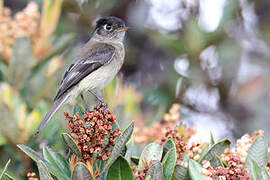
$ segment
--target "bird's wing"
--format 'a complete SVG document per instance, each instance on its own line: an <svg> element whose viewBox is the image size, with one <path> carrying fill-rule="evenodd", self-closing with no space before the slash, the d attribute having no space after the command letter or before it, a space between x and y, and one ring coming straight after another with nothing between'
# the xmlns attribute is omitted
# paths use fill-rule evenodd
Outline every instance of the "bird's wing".
<svg viewBox="0 0 270 180"><path fill-rule="evenodd" d="M96 43L98 44L93 44L89 49L89 50L85 56L79 59L72 64L70 66L66 71L60 84L60 86L57 94L54 100L55 101L58 99L66 92L71 88L77 84L85 77L102 66L103 65L109 62L112 58L115 52L115 48L111 45L104 43Z"/></svg>

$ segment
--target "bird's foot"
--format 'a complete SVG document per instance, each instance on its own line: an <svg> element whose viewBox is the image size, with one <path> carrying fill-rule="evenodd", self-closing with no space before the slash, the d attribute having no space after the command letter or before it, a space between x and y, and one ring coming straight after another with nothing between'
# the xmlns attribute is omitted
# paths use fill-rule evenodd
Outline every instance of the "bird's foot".
<svg viewBox="0 0 270 180"><path fill-rule="evenodd" d="M93 92L90 90L88 90L89 92L95 96L98 102L98 106L97 104L96 109L99 110L101 108L103 108L104 111L108 109L108 104L106 103L105 102L103 98L99 96L94 92Z"/></svg>
<svg viewBox="0 0 270 180"><path fill-rule="evenodd" d="M92 113L96 111L93 110L85 109L84 114L87 113Z"/></svg>
<svg viewBox="0 0 270 180"><path fill-rule="evenodd" d="M108 109L108 104L103 101L99 101L97 106L95 107L98 109L103 108L104 111Z"/></svg>
<svg viewBox="0 0 270 180"><path fill-rule="evenodd" d="M83 94L81 94L81 98L83 102L84 106L84 113L89 112L93 111L92 112L94 111L90 110L89 111L89 107L85 99L84 98Z"/></svg>

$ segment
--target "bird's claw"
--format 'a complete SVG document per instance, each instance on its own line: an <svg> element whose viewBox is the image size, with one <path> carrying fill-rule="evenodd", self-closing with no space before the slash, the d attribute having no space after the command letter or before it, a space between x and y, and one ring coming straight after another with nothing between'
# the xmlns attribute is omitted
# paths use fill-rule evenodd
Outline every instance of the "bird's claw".
<svg viewBox="0 0 270 180"><path fill-rule="evenodd" d="M99 101L97 107L97 109L103 108L103 110L107 110L108 108L108 104L103 101Z"/></svg>

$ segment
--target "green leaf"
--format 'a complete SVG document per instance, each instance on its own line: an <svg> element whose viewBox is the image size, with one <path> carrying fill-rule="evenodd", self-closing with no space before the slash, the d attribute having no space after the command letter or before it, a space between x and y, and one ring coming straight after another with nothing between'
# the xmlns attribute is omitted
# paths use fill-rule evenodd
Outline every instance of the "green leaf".
<svg viewBox="0 0 270 180"><path fill-rule="evenodd" d="M139 157L133 156L131 156L131 161L136 165L138 165L139 161Z"/></svg>
<svg viewBox="0 0 270 180"><path fill-rule="evenodd" d="M73 138L68 134L66 133L62 133L62 137L64 141L66 144L74 154L78 157L82 157L80 150L77 145Z"/></svg>
<svg viewBox="0 0 270 180"><path fill-rule="evenodd" d="M107 177L108 180L132 180L134 179L133 172L128 162L123 156L119 156L118 158L112 165L109 169Z"/></svg>
<svg viewBox="0 0 270 180"><path fill-rule="evenodd" d="M212 132L210 132L210 145L209 143L210 147L214 145L215 143L214 138Z"/></svg>
<svg viewBox="0 0 270 180"><path fill-rule="evenodd" d="M189 156L187 152L184 152L183 162L188 162L189 160Z"/></svg>
<svg viewBox="0 0 270 180"><path fill-rule="evenodd" d="M60 171L64 174L65 174L70 177L71 175L70 166L69 168L69 163L65 157L64 157L59 153L49 150L48 147L44 147L46 148L43 148L43 155L45 159L46 160L53 165Z"/></svg>
<svg viewBox="0 0 270 180"><path fill-rule="evenodd" d="M166 180L170 180L172 177L174 170L176 162L177 157L175 144L171 138L164 143L167 152L165 156L168 156L162 160L163 172L163 179ZM165 152L165 149L164 150Z"/></svg>
<svg viewBox="0 0 270 180"><path fill-rule="evenodd" d="M261 168L266 166L268 161L268 147L266 139L263 135L259 135L255 140L249 150L248 153L244 167L246 168L250 168L250 166L251 160L255 161L258 165Z"/></svg>
<svg viewBox="0 0 270 180"><path fill-rule="evenodd" d="M44 161L43 163L40 159L37 163L38 168L39 172L40 180L53 180L53 179L49 172L48 173L48 169L44 163Z"/></svg>
<svg viewBox="0 0 270 180"><path fill-rule="evenodd" d="M3 177L3 180L9 179L10 180L22 180L22 178L17 176L16 174L8 170L6 170ZM2 171L3 173L4 168L0 168L0 175L1 173Z"/></svg>
<svg viewBox="0 0 270 180"><path fill-rule="evenodd" d="M163 173L162 164L158 161L154 161L151 165L148 171L148 175L150 176L152 180L159 180L163 178Z"/></svg>
<svg viewBox="0 0 270 180"><path fill-rule="evenodd" d="M50 173L62 180L69 180L69 177L61 172L57 170L57 168L55 167L44 159L45 158L40 157L37 152L36 152L32 149L29 147L22 144L20 144L16 146L20 149L33 160L36 162L38 162L40 160L45 163L46 167L47 166Z"/></svg>
<svg viewBox="0 0 270 180"><path fill-rule="evenodd" d="M145 165L147 164L150 165L151 163L151 161L158 160L156 161L160 161L162 157L163 148L158 144L156 143L151 143L147 145L142 152L140 158L138 166L138 169L141 170L145 169Z"/></svg>
<svg viewBox="0 0 270 180"><path fill-rule="evenodd" d="M201 155L200 153L200 158L199 162L202 162L202 160L208 151L209 150L209 146L205 146L203 149Z"/></svg>
<svg viewBox="0 0 270 180"><path fill-rule="evenodd" d="M84 163L80 162L76 164L73 172L72 177L71 179L74 180L92 180L94 179L91 174L87 167Z"/></svg>
<svg viewBox="0 0 270 180"><path fill-rule="evenodd" d="M11 161L10 158L7 163L6 163L4 168L0 176L0 179L2 179L5 173L6 172L9 165Z"/></svg>
<svg viewBox="0 0 270 180"><path fill-rule="evenodd" d="M163 155L164 155L173 148L175 148L175 144L171 138L170 138L162 145L163 149Z"/></svg>
<svg viewBox="0 0 270 180"><path fill-rule="evenodd" d="M270 180L270 176L267 169L265 168L267 167L263 167L262 169L261 167L261 173L258 178L258 180Z"/></svg>
<svg viewBox="0 0 270 180"><path fill-rule="evenodd" d="M191 179L192 180L203 180L205 179L203 175L201 174L200 174L202 167L200 164L195 161L191 159L189 161L188 172Z"/></svg>
<svg viewBox="0 0 270 180"><path fill-rule="evenodd" d="M227 164L221 159L221 157L215 154L215 162L218 168L220 165L222 167L226 167L223 165Z"/></svg>
<svg viewBox="0 0 270 180"><path fill-rule="evenodd" d="M19 180L19 178L16 178L7 173L3 174L10 180Z"/></svg>
<svg viewBox="0 0 270 180"><path fill-rule="evenodd" d="M180 165L176 165L174 171L172 179L175 180L185 180L189 179L188 173L188 169L183 166Z"/></svg>
<svg viewBox="0 0 270 180"><path fill-rule="evenodd" d="M252 178L252 180L258 180L258 177L261 172L261 170L257 163L255 161L251 160L250 165L250 171L251 169L250 174Z"/></svg>
<svg viewBox="0 0 270 180"><path fill-rule="evenodd" d="M8 80L11 84L16 86L17 88L21 89L25 83L25 82L37 61L33 55L32 53L32 49L30 41L26 38L18 38L15 43L13 47L13 52L10 63L9 68L9 73Z"/></svg>
<svg viewBox="0 0 270 180"><path fill-rule="evenodd" d="M200 162L203 162L201 161L206 160L210 162L213 168L220 166L220 162L217 158L217 156L219 156L223 153L225 149L230 147L231 142L227 139L222 139L224 140L221 140L216 143L210 147L206 154L202 157Z"/></svg>
<svg viewBox="0 0 270 180"><path fill-rule="evenodd" d="M105 170L107 170L114 162L120 155L120 154L128 141L132 134L134 127L134 121L132 121L128 127L126 129L121 135L114 147L111 154L102 171L101 174L103 174Z"/></svg>
<svg viewBox="0 0 270 180"><path fill-rule="evenodd" d="M76 104L75 104L72 111L72 116L74 116L76 112L77 113L78 113L79 116L82 117L84 112L84 111L80 105Z"/></svg>

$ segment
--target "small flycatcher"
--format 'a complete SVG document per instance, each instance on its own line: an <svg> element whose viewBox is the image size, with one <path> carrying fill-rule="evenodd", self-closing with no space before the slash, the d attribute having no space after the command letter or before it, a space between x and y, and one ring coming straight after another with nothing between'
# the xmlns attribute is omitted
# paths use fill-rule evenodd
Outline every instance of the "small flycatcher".
<svg viewBox="0 0 270 180"><path fill-rule="evenodd" d="M96 26L91 38L84 46L82 50L81 55L77 58L73 64L71 64L64 74L63 78L60 84L58 92L54 99L54 103L49 111L45 116L40 124L36 133L37 134L44 128L47 122L60 107L64 104L69 102L73 99L80 95L81 95L82 99L87 108L87 105L83 97L82 93L88 90L101 102L104 100L96 95L96 91L103 89L116 75L119 71L122 66L124 61L125 51L123 42L124 40L125 33L128 29L124 22L120 19L115 17L105 17L97 21Z"/></svg>

